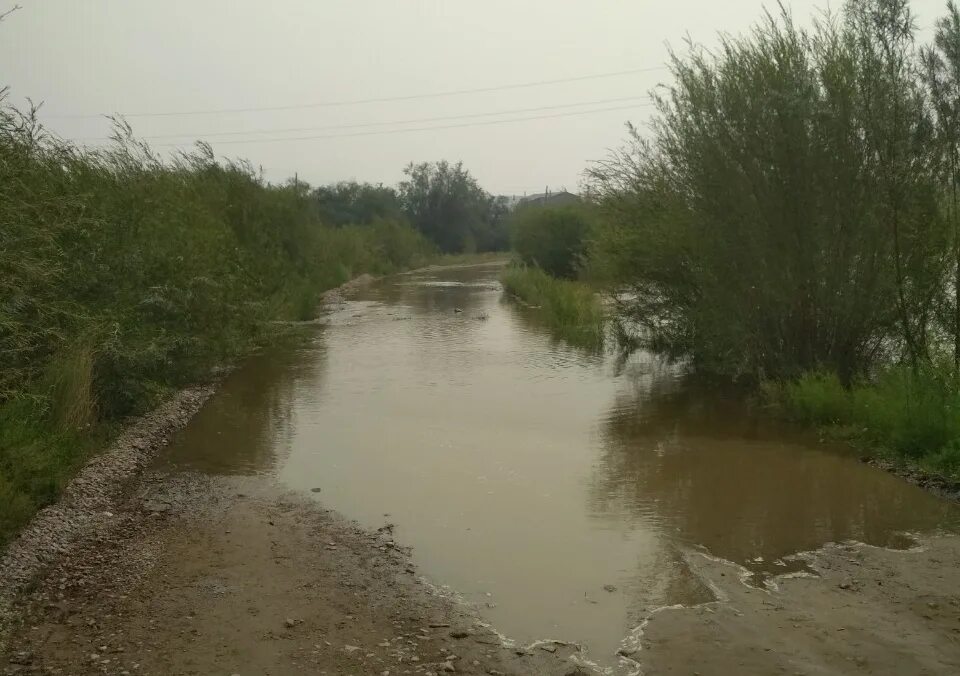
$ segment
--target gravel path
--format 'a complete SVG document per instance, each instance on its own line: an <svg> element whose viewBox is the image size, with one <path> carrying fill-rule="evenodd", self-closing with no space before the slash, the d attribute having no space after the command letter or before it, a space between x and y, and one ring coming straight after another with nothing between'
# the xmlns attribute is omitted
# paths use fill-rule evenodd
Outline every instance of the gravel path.
<svg viewBox="0 0 960 676"><path fill-rule="evenodd" d="M0 650L5 646L11 623L17 618L12 608L16 599L40 574L48 564L55 561L77 544L89 539L97 532L110 528L126 489L162 448L166 446L174 432L184 426L215 390L211 385L183 390L156 410L132 422L107 450L93 459L71 482L59 502L40 511L0 558Z"/></svg>

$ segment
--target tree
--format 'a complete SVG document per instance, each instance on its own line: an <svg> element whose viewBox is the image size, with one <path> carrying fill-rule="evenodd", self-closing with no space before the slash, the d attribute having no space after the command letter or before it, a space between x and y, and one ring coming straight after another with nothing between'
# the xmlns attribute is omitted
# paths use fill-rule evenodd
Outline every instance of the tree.
<svg viewBox="0 0 960 676"><path fill-rule="evenodd" d="M400 183L399 194L402 207L409 221L444 252L472 252L494 247L504 242L504 238L496 232L503 227L504 206L480 187L478 183L460 163L453 165L445 161L434 163L409 164L405 169L406 180Z"/></svg>
<svg viewBox="0 0 960 676"><path fill-rule="evenodd" d="M585 251L586 242L592 227L591 213L586 205L572 205L563 207L520 207L514 212L511 224L513 247L526 264L537 266L554 277L571 278L576 275Z"/></svg>
<svg viewBox="0 0 960 676"><path fill-rule="evenodd" d="M829 17L810 32L796 27L787 11L768 17L746 38L725 38L715 55L692 46L688 55L671 57L676 84L657 97L658 112L648 140L632 129L630 145L590 170L591 188L606 213L591 254L592 266L614 285L621 315L651 347L694 360L701 368L735 377L788 377L809 369L828 368L846 379L863 372L887 351L915 363L927 358L933 309L942 290L945 237L932 152L932 124L916 69L912 22L904 0L850 0L842 22Z"/></svg>
<svg viewBox="0 0 960 676"><path fill-rule="evenodd" d="M924 78L930 95L932 107L936 118L936 158L938 171L945 188L946 215L952 237L953 294L944 294L944 322L953 338L954 377L960 375L960 296L960 114L960 14L955 3L951 0L947 3L947 16L937 21L934 46L923 50Z"/></svg>
<svg viewBox="0 0 960 676"><path fill-rule="evenodd" d="M321 221L329 225L337 226L370 223L378 219L399 221L404 219L397 191L390 187L352 181L344 181L315 189L312 195Z"/></svg>

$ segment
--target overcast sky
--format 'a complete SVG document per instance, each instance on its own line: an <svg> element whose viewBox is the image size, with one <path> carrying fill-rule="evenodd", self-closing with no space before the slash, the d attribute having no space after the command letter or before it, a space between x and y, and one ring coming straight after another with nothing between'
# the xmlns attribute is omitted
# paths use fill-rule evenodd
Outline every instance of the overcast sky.
<svg viewBox="0 0 960 676"><path fill-rule="evenodd" d="M487 190L503 195L563 188L576 190L584 166L621 142L627 119L641 125L649 113L646 92L669 77L664 68L668 44L679 48L686 34L698 42L715 45L718 31L741 33L754 23L771 0L260 0L17 0L22 7L0 25L0 86L9 85L14 104L27 97L44 102L42 119L65 138L96 141L109 131L101 113L127 113L136 133L158 144L209 139L218 155L250 158L273 181L294 175L315 184L352 179L395 184L408 161L461 160ZM945 0L913 0L913 10L926 34L945 4ZM826 0L797 0L791 4L795 17L805 23ZM441 96L422 96L478 88L490 90ZM0 12L15 3L0 0ZM541 86L512 86L547 81Z"/></svg>

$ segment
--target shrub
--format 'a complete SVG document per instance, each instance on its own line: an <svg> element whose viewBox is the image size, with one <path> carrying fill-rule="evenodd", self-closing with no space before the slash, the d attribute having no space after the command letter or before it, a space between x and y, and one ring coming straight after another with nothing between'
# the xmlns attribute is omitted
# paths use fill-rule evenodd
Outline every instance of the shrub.
<svg viewBox="0 0 960 676"><path fill-rule="evenodd" d="M794 418L800 421L842 430L856 445L867 450L892 452L897 455L951 473L960 471L957 461L960 457L960 397L949 366L928 366L915 370L902 366L886 368L870 380L862 379L845 388L835 375L821 371L805 374L799 378L767 389L767 398L775 400Z"/></svg>
<svg viewBox="0 0 960 676"><path fill-rule="evenodd" d="M538 267L555 277L566 278L575 277L585 251L586 242L592 228L592 219L589 207L581 204L561 207L520 207L514 213L510 224L513 247L526 265Z"/></svg>

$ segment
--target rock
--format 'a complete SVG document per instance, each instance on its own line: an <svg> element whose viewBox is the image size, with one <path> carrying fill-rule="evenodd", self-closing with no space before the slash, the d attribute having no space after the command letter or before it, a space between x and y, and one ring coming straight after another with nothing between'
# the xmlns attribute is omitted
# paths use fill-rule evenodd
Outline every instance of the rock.
<svg viewBox="0 0 960 676"><path fill-rule="evenodd" d="M313 487L315 488L311 488L311 492L314 493L319 493L323 490L319 487Z"/></svg>
<svg viewBox="0 0 960 676"><path fill-rule="evenodd" d="M449 636L455 639L461 639L466 638L471 635L469 631L461 630L454 630L449 632Z"/></svg>
<svg viewBox="0 0 960 676"><path fill-rule="evenodd" d="M623 657L631 657L637 653L637 650L632 648L620 648L616 654Z"/></svg>
<svg viewBox="0 0 960 676"><path fill-rule="evenodd" d="M284 626L287 628L293 628L298 624L297 620L291 618L287 618L284 622Z"/></svg>
<svg viewBox="0 0 960 676"><path fill-rule="evenodd" d="M33 659L32 653L28 651L21 651L13 654L9 660L10 664L19 665L28 665L32 663Z"/></svg>
<svg viewBox="0 0 960 676"><path fill-rule="evenodd" d="M439 666L439 671L444 672L456 672L456 666L451 662L446 662Z"/></svg>
<svg viewBox="0 0 960 676"><path fill-rule="evenodd" d="M430 623L427 625L431 628L446 628L450 627L450 623Z"/></svg>
<svg viewBox="0 0 960 676"><path fill-rule="evenodd" d="M617 587L611 584L607 584L603 586L604 590L611 593L617 591Z"/></svg>
<svg viewBox="0 0 960 676"><path fill-rule="evenodd" d="M155 500L144 500L142 507L145 512L152 513L163 513L169 511L172 506L168 503Z"/></svg>
<svg viewBox="0 0 960 676"><path fill-rule="evenodd" d="M838 587L843 590L847 590L851 589L852 585L849 581L844 581L839 583Z"/></svg>
<svg viewBox="0 0 960 676"><path fill-rule="evenodd" d="M546 644L539 646L540 649L550 653L555 653L557 650L557 646L553 644Z"/></svg>
<svg viewBox="0 0 960 676"><path fill-rule="evenodd" d="M358 646L346 645L344 647L344 651L351 654L356 651L360 649Z"/></svg>

